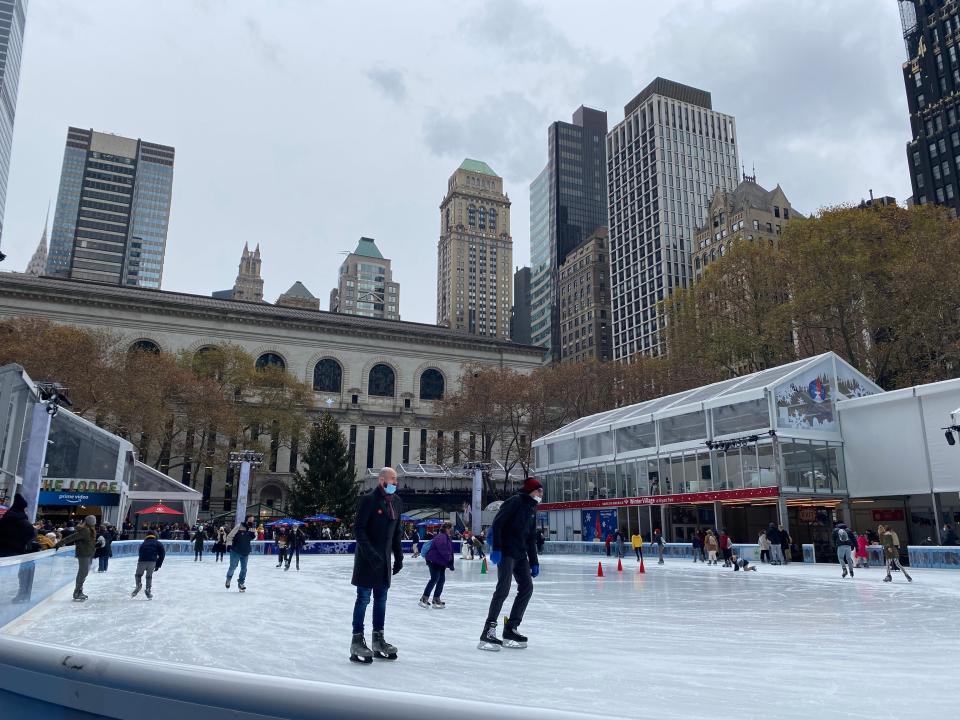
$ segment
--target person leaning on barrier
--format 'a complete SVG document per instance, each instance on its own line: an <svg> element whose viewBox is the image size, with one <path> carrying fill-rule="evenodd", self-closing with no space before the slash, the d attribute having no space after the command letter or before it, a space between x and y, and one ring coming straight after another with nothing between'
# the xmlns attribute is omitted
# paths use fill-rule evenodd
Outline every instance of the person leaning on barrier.
<svg viewBox="0 0 960 720"><path fill-rule="evenodd" d="M78 561L78 568L73 596L74 602L82 602L89 598L83 592L84 582L88 574L94 556L96 544L96 538L94 529L96 525L96 517L88 514L79 528L73 533L65 537L55 545L55 549L59 550L59 548L72 542L75 544L75 556Z"/></svg>

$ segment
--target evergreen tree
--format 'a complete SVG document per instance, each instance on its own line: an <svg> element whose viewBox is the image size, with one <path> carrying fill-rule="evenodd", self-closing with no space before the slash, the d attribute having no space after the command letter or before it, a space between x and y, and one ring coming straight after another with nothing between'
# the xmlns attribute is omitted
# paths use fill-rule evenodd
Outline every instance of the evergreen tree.
<svg viewBox="0 0 960 720"><path fill-rule="evenodd" d="M349 469L346 441L334 419L329 413L324 413L311 430L308 447L304 460L307 467L305 473L296 473L290 497L290 506L292 514L297 517L304 517L319 512L335 516L345 522L351 522L354 515L358 492L356 482Z"/></svg>

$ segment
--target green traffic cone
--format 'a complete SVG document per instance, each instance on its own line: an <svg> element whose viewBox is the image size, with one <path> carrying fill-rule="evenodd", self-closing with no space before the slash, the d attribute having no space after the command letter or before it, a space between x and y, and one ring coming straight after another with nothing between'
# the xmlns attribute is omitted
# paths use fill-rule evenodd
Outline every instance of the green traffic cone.
<svg viewBox="0 0 960 720"><path fill-rule="evenodd" d="M481 574L487 574L487 565L486 558L484 558L482 562L481 569Z"/></svg>

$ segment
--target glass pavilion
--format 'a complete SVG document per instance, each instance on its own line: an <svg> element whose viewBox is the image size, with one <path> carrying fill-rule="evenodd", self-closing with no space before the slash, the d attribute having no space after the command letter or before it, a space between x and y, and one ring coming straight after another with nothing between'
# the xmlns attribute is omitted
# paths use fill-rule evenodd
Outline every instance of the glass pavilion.
<svg viewBox="0 0 960 720"><path fill-rule="evenodd" d="M832 352L762 371L576 420L534 442L536 472L545 485L545 499L539 509L546 514L552 540L593 539L592 524L597 510L616 510L618 526L632 533L639 528L647 539L652 528L663 527L666 540L685 541L700 527L727 527L739 542L751 539L772 520L787 526L803 506L802 518L835 506L847 498L842 438L836 406L838 400L880 393L882 389Z"/></svg>

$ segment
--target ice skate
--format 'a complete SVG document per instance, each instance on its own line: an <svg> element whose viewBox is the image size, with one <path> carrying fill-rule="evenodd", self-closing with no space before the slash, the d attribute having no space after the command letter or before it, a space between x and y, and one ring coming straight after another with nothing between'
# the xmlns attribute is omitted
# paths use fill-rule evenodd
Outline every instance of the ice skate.
<svg viewBox="0 0 960 720"><path fill-rule="evenodd" d="M288 564L286 564L284 569L285 571L289 571L290 569L290 565Z"/></svg>
<svg viewBox="0 0 960 720"><path fill-rule="evenodd" d="M373 663L373 652L367 647L363 633L355 633L352 637L350 652L350 661L359 663L368 664Z"/></svg>
<svg viewBox="0 0 960 720"><path fill-rule="evenodd" d="M842 578L846 578L848 573L847 568L844 566L842 566Z"/></svg>
<svg viewBox="0 0 960 720"><path fill-rule="evenodd" d="M230 579L227 579L225 583L225 588L228 589L230 588L231 584L231 583Z"/></svg>
<svg viewBox="0 0 960 720"><path fill-rule="evenodd" d="M885 582L892 582L892 578L891 575L888 574L883 580Z"/></svg>
<svg viewBox="0 0 960 720"><path fill-rule="evenodd" d="M238 588L239 592L244 593L246 590L246 585L242 583L238 583Z"/></svg>
<svg viewBox="0 0 960 720"><path fill-rule="evenodd" d="M81 596L74 596L73 599L74 602L83 602L88 598L85 596L79 595Z"/></svg>
<svg viewBox="0 0 960 720"><path fill-rule="evenodd" d="M497 624L494 622L487 625L481 635L480 641L477 649L496 652L500 650L503 643L496 635Z"/></svg>
<svg viewBox="0 0 960 720"><path fill-rule="evenodd" d="M522 649L527 647L527 637L522 635L516 631L517 630L508 624L504 629L502 634L503 642L503 646L507 648L518 649Z"/></svg>
<svg viewBox="0 0 960 720"><path fill-rule="evenodd" d="M851 579L852 578L854 577L854 570L852 566L849 571Z"/></svg>
<svg viewBox="0 0 960 720"><path fill-rule="evenodd" d="M427 597L421 597L418 602L418 605L423 608L430 608L430 603Z"/></svg>
<svg viewBox="0 0 960 720"><path fill-rule="evenodd" d="M435 598L432 602L432 607L436 609L444 609L445 607L445 602L439 599Z"/></svg>
<svg viewBox="0 0 960 720"><path fill-rule="evenodd" d="M140 591L142 586L141 585L137 585L131 594L131 598L136 597Z"/></svg>
<svg viewBox="0 0 960 720"><path fill-rule="evenodd" d="M386 659L393 660L397 659L398 649L394 646L384 640L383 631L379 631L373 630L372 649L374 656L380 659Z"/></svg>
<svg viewBox="0 0 960 720"><path fill-rule="evenodd" d="M146 595L147 599L152 599L153 596L151 590L149 589L148 588L145 592L145 597Z"/></svg>

